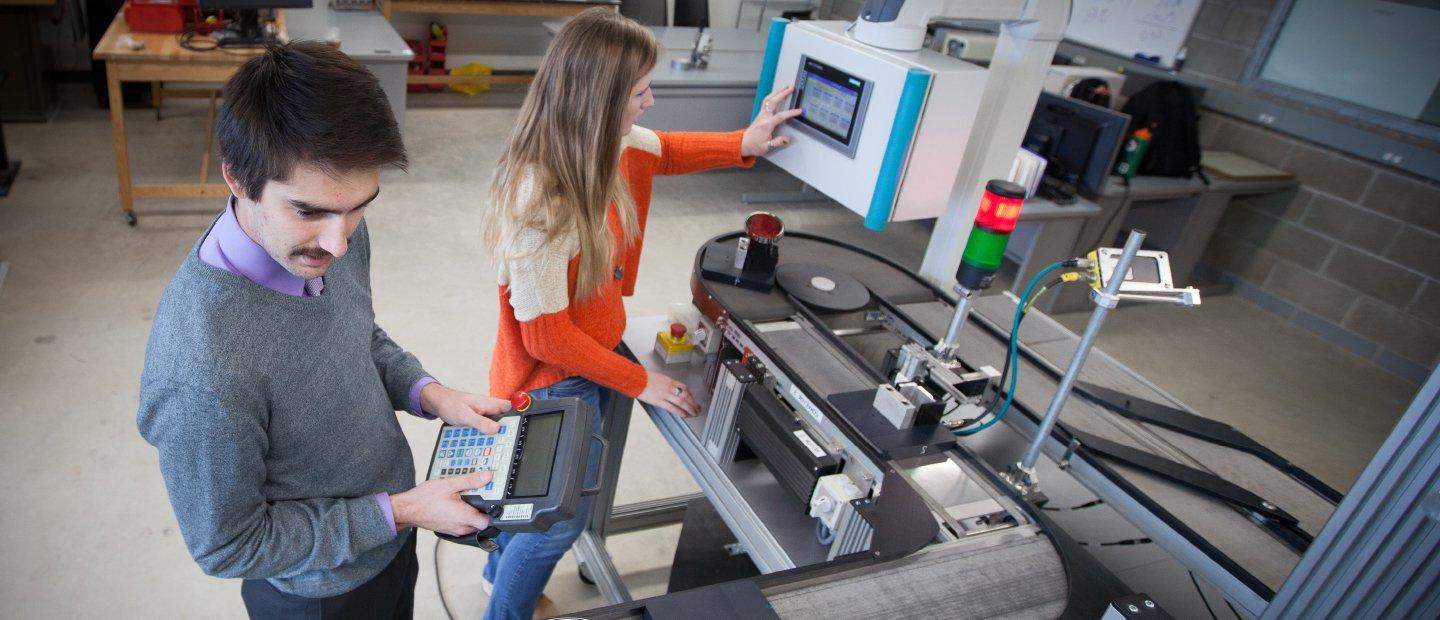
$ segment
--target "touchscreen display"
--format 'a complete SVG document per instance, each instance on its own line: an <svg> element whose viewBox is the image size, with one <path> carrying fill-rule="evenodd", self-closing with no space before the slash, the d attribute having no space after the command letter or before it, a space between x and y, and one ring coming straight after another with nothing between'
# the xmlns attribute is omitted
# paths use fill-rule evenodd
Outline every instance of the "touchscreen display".
<svg viewBox="0 0 1440 620"><path fill-rule="evenodd" d="M798 120L849 147L854 136L857 118L861 112L859 108L866 85L866 81L807 57L802 57L802 69L797 81L798 100L797 105L803 112Z"/></svg>
<svg viewBox="0 0 1440 620"><path fill-rule="evenodd" d="M563 413L556 412L529 416L526 422L522 455L518 467L511 497L535 497L547 495L554 460L557 450Z"/></svg>

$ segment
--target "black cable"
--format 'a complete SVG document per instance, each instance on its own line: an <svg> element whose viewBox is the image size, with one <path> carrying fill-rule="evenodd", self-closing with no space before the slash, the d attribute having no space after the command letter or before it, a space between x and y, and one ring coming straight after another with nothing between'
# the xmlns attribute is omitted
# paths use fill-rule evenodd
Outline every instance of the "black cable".
<svg viewBox="0 0 1440 620"><path fill-rule="evenodd" d="M190 27L177 35L177 42L183 48L191 51L202 52L214 51L220 48L219 43L209 38L203 39L209 42L209 45L196 45L194 41L200 34L194 27Z"/></svg>
<svg viewBox="0 0 1440 620"><path fill-rule="evenodd" d="M1051 507L1042 502L1037 504L1040 509L1048 511L1057 512L1080 510L1096 506L1103 505L1104 501L1100 499L1096 499L1088 502L1065 508L1059 508Z"/></svg>
<svg viewBox="0 0 1440 620"><path fill-rule="evenodd" d="M1153 540L1147 537L1126 539L1114 541L1098 543L1083 541L1076 541L1078 545L1085 546L1107 547L1112 546L1131 546L1138 545L1153 544Z"/></svg>
<svg viewBox="0 0 1440 620"><path fill-rule="evenodd" d="M435 547L432 555L434 567L436 588L446 616L449 620L454 620L454 617L449 606L446 598L440 573L440 566L438 556L441 541L438 535L435 540Z"/></svg>
<svg viewBox="0 0 1440 620"><path fill-rule="evenodd" d="M1218 620L1218 618L1214 612L1203 591L1199 586L1198 581L1194 575L1193 571L1187 571L1194 586L1210 616L1214 620Z"/></svg>

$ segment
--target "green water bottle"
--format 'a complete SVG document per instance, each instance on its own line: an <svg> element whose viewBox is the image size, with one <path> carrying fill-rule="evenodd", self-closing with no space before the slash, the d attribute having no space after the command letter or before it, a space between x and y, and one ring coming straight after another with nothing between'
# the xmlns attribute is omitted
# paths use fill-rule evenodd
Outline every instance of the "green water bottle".
<svg viewBox="0 0 1440 620"><path fill-rule="evenodd" d="M1128 180L1133 178L1137 173L1138 168L1153 137L1151 131L1147 128L1142 127L1134 132L1124 145L1122 156L1116 167L1116 173Z"/></svg>

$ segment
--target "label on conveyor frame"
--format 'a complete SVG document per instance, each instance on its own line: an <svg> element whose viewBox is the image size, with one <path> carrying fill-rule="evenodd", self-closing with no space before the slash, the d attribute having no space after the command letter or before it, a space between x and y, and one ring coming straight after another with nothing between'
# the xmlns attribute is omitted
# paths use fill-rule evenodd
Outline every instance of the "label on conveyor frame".
<svg viewBox="0 0 1440 620"><path fill-rule="evenodd" d="M814 440L803 429L793 431L793 433L802 444L817 458L822 458L827 455Z"/></svg>
<svg viewBox="0 0 1440 620"><path fill-rule="evenodd" d="M818 423L824 423L824 417L820 410L800 391L796 385L792 384L788 391L792 399L803 409Z"/></svg>

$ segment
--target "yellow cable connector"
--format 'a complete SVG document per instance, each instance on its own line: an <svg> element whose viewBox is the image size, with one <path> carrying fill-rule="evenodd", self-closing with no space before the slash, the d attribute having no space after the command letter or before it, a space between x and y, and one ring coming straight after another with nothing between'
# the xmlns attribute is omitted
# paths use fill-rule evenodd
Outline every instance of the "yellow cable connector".
<svg viewBox="0 0 1440 620"><path fill-rule="evenodd" d="M1088 272L1090 287L1096 290L1100 290L1100 278L1098 254L1098 250L1088 252L1087 258L1088 260Z"/></svg>
<svg viewBox="0 0 1440 620"><path fill-rule="evenodd" d="M1063 283L1075 282L1087 277L1084 272L1076 271L1071 271L1060 274L1059 280ZM1040 298L1049 288L1048 286L1042 286L1039 290L1034 293L1024 307L1023 312L1028 313Z"/></svg>

